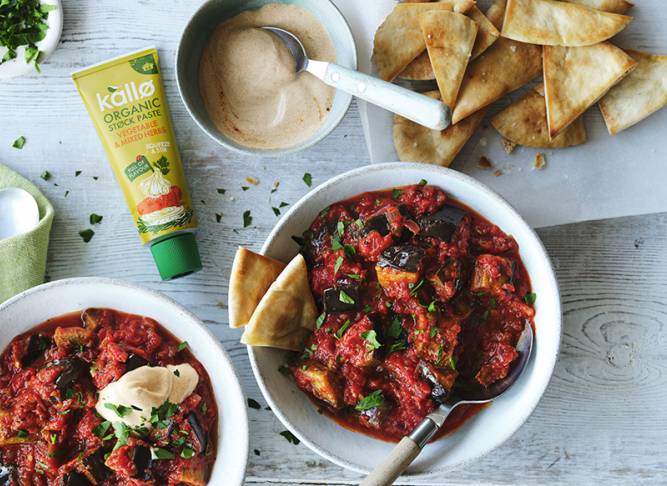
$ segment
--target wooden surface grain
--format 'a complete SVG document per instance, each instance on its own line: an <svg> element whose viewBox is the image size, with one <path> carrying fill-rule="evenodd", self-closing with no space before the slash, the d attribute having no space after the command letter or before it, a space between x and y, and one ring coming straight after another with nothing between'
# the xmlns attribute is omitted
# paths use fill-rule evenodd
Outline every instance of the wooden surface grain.
<svg viewBox="0 0 667 486"><path fill-rule="evenodd" d="M309 190L301 176L311 172L314 186L346 170L368 163L356 105L330 137L312 149L287 158L252 158L230 153L214 144L191 122L176 92L173 71L174 47L183 25L198 2L144 0L131 2L65 0L65 28L61 46L43 68L43 73L0 83L0 161L35 181L57 210L49 251L48 274L50 279L84 276L107 276L125 279L167 293L202 318L230 353L248 396L266 405L254 380L239 332L228 329L226 299L231 261L237 244L257 250L277 220L271 208L283 201L292 204ZM398 484L449 485L508 484L664 484L667 480L667 411L667 304L667 213L548 228L539 231L556 265L564 306L563 350L553 379L541 403L525 425L507 443L478 462L440 477L401 480ZM204 265L204 271L169 283L160 281L148 250L141 246L102 149L69 75L75 69L151 44L160 49L165 84L201 227L198 237ZM335 466L301 445L291 445L279 433L285 429L270 411L249 409L251 437L248 484L314 485L358 483L359 476ZM88 216L94 211L104 218L91 242L84 244L77 232L90 227ZM254 224L243 230L242 212L251 209ZM12 149L11 143L22 134L28 139L23 150ZM259 178L260 184L243 192L246 175ZM45 169L53 174L48 182L38 177ZM277 193L269 194L275 180L281 182ZM514 175L530 183L530 173ZM216 188L226 188L225 196L218 194Z"/></svg>

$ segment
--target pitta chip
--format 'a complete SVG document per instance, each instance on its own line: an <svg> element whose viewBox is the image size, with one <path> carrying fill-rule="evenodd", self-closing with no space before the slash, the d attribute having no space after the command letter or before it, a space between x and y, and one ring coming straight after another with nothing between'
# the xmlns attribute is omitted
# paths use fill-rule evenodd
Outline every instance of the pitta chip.
<svg viewBox="0 0 667 486"><path fill-rule="evenodd" d="M586 132L582 117L580 117L555 138L550 139L547 121L545 99L537 90L531 90L524 96L490 119L492 126L506 139L523 146L543 148L562 148L581 144L586 141Z"/></svg>
<svg viewBox="0 0 667 486"><path fill-rule="evenodd" d="M400 160L435 164L443 166L449 166L467 142L472 136L484 117L485 111L481 110L457 124L453 125L442 131L432 130L397 115L394 118L393 137L396 150ZM432 91L423 94L439 100L440 96L438 91Z"/></svg>
<svg viewBox="0 0 667 486"><path fill-rule="evenodd" d="M281 262L250 251L240 246L235 256L231 273L228 301L229 313L229 324L231 328L238 328L247 324L260 301L268 289L284 268L285 264Z"/></svg>
<svg viewBox="0 0 667 486"><path fill-rule="evenodd" d="M498 30L502 30L502 27L506 8L507 0L495 0L493 4L489 8L486 13L486 16L491 22Z"/></svg>
<svg viewBox="0 0 667 486"><path fill-rule="evenodd" d="M463 15L451 12L435 11L422 13L419 18L433 70L435 74L442 101L449 107L454 107L459 90L477 34L477 26L474 21Z"/></svg>
<svg viewBox="0 0 667 486"><path fill-rule="evenodd" d="M544 83L549 133L553 139L631 71L638 64L621 49L609 43L601 43L592 46L578 47L562 47L544 46L543 60L544 68Z"/></svg>
<svg viewBox="0 0 667 486"><path fill-rule="evenodd" d="M399 74L399 78L410 80L434 80L435 76L427 50L425 50L416 58Z"/></svg>
<svg viewBox="0 0 667 486"><path fill-rule="evenodd" d="M634 50L625 50L631 57L638 62L636 68L618 84L612 88L599 102L599 106L610 134L615 134L637 123L655 112L667 104L667 57Z"/></svg>
<svg viewBox="0 0 667 486"><path fill-rule="evenodd" d="M497 40L500 35L499 31L489 19L474 5L467 13L466 15L472 19L477 26L477 34L471 55L471 59L475 59L483 52L487 49Z"/></svg>
<svg viewBox="0 0 667 486"><path fill-rule="evenodd" d="M625 0L564 0L570 3L574 3L586 6L595 9L603 11L622 14L635 5Z"/></svg>
<svg viewBox="0 0 667 486"><path fill-rule="evenodd" d="M506 94L524 85L539 75L542 69L541 56L541 47L533 45L526 44L501 37L477 59L468 65L459 93L458 100L454 108L452 123L456 123L497 100Z"/></svg>
<svg viewBox="0 0 667 486"><path fill-rule="evenodd" d="M398 3L377 30L374 37L373 60L380 78L390 82L411 62L426 48L418 18L421 13L431 10L440 10L460 12L465 12L473 6L475 0L446 0L434 3Z"/></svg>
<svg viewBox="0 0 667 486"><path fill-rule="evenodd" d="M610 38L621 30L631 21L633 17L612 13L604 12L580 5L553 0L508 0L501 35L514 40L541 45L570 46L584 46L596 44Z"/></svg>
<svg viewBox="0 0 667 486"><path fill-rule="evenodd" d="M247 325L241 338L242 343L253 346L271 347L296 351L303 350L305 339L314 328L317 315L317 308L310 288L306 263L302 255L298 254L287 266L270 287L267 292L261 300Z"/></svg>

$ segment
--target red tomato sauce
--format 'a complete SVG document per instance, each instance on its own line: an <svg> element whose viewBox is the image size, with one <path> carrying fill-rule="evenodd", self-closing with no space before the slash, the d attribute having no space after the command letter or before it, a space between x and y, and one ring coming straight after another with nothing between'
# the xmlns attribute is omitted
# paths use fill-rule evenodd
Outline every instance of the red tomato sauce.
<svg viewBox="0 0 667 486"><path fill-rule="evenodd" d="M289 367L298 386L335 420L345 426L388 441L398 441L460 386L487 386L505 377L517 355L515 345L527 321L533 326L534 294L515 239L468 207L448 197L443 190L425 183L390 190L366 193L324 209L304 234L302 252L308 264L310 284L321 314L303 352ZM440 435L451 432L480 410L481 406L461 406L450 416Z"/></svg>
<svg viewBox="0 0 667 486"><path fill-rule="evenodd" d="M186 346L153 319L106 309L88 309L82 313L72 313L52 319L13 339L0 356L0 485L15 486L111 486L206 485L215 458L217 422L217 409L208 374ZM151 428L125 430L118 422L106 422L95 410L99 390L129 371L144 365L161 366L189 363L200 376L196 390L180 404L167 404L150 412Z"/></svg>

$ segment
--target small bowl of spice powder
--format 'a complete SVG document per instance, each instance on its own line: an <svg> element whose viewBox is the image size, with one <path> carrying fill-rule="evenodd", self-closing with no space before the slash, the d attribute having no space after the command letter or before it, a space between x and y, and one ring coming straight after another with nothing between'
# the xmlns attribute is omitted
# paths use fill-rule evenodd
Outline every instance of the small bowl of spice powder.
<svg viewBox="0 0 667 486"><path fill-rule="evenodd" d="M32 72L40 72L40 64L46 60L55 50L59 42L63 27L63 10L60 0L23 0L19 1L0 2L0 79L6 79Z"/></svg>

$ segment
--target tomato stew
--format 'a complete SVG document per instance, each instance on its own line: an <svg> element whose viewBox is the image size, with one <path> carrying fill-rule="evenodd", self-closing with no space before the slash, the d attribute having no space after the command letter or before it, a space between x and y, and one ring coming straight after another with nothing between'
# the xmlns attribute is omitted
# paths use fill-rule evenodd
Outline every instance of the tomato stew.
<svg viewBox="0 0 667 486"><path fill-rule="evenodd" d="M321 313L303 353L289 366L298 386L341 424L393 442L407 434L456 387L489 385L506 376L517 353L515 346L527 320L532 326L534 311L530 280L520 258L516 240L472 210L448 197L441 189L423 183L386 191L366 193L324 209L304 234L302 252L308 263L311 288ZM445 425L445 432L453 430L481 407L458 408Z"/></svg>
<svg viewBox="0 0 667 486"><path fill-rule="evenodd" d="M187 348L153 319L106 309L88 309L82 313L69 314L50 320L13 340L0 357L0 486L99 486L206 485L216 452L217 410L208 374ZM162 366L189 363L199 375L199 381L194 392L178 405L168 403L151 411L150 420L153 427L129 428L121 421L112 423L104 420L95 410L99 390L129 371L146 365Z"/></svg>

